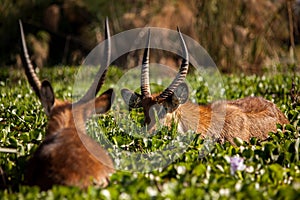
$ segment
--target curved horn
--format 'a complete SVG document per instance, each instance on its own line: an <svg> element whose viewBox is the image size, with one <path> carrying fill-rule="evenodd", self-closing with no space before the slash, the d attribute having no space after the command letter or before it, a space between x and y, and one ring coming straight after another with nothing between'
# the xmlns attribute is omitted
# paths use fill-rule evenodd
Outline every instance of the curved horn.
<svg viewBox="0 0 300 200"><path fill-rule="evenodd" d="M19 24L20 28L22 45L22 52L21 57L23 65L28 81L36 94L39 98L41 98L40 93L41 83L35 72L29 56L25 39L22 22L23 21L19 20Z"/></svg>
<svg viewBox="0 0 300 200"><path fill-rule="evenodd" d="M163 91L157 98L158 101L162 101L167 98L174 93L175 89L179 86L179 84L183 82L186 76L188 71L189 61L189 56L187 48L184 39L178 27L177 30L180 37L181 44L183 53L183 59L181 64L180 69L174 80L172 82L168 87L168 88Z"/></svg>
<svg viewBox="0 0 300 200"><path fill-rule="evenodd" d="M86 93L78 102L86 102L94 98L99 91L105 80L107 69L110 63L111 51L111 40L110 35L108 18L106 18L105 23L105 59L106 59L104 71L102 70L102 66L100 66L100 70L97 73L93 83L90 87Z"/></svg>
<svg viewBox="0 0 300 200"><path fill-rule="evenodd" d="M148 31L148 38L145 50L144 51L142 64L141 73L141 92L142 96L146 96L147 97L151 95L149 79L149 56L150 38L150 28Z"/></svg>

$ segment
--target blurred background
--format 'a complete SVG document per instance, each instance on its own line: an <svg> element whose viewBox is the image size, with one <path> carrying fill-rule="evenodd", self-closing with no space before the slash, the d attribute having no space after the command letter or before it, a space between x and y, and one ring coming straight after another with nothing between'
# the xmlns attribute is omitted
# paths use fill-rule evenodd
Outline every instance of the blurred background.
<svg viewBox="0 0 300 200"><path fill-rule="evenodd" d="M87 54L104 38L103 34L105 16L109 17L112 36L120 32L138 27L153 26L167 28L175 30L178 25L182 32L196 40L206 49L221 71L226 73L241 72L249 74L254 73L259 74L279 64L288 65L296 63L296 57L300 56L299 44L300 40L300 0L192 0L188 1L180 0L45 0L1 0L0 7L0 68L7 66L20 67L21 63L20 54L20 37L18 19L22 19L28 46L32 60L37 67L60 65L79 65ZM166 55L159 61L163 64L173 65L179 59L172 55ZM124 64L129 60L123 59L116 64L126 69L132 65Z"/></svg>

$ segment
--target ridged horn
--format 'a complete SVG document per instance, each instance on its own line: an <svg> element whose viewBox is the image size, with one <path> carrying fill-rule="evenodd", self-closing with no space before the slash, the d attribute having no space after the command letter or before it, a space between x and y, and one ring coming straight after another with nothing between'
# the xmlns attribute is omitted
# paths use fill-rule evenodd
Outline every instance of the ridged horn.
<svg viewBox="0 0 300 200"><path fill-rule="evenodd" d="M40 94L41 82L36 74L32 64L29 56L27 47L24 34L22 22L23 21L19 20L20 31L21 33L22 51L21 57L23 65L27 79L36 94L39 98L41 98Z"/></svg>
<svg viewBox="0 0 300 200"><path fill-rule="evenodd" d="M151 95L149 79L149 55L150 41L150 37L151 33L150 32L150 28L148 31L148 38L145 50L144 51L142 64L141 73L141 92L142 96L143 96L147 97Z"/></svg>
<svg viewBox="0 0 300 200"><path fill-rule="evenodd" d="M78 102L86 102L94 98L96 98L95 97L101 88L105 80L107 69L110 63L111 51L111 40L109 26L108 18L106 18L105 23L105 38L106 42L105 49L105 57L106 61L105 64L104 68L105 67L104 71L100 70L102 69L102 66L100 66L101 68L100 69L97 73L93 83L92 84L86 93Z"/></svg>
<svg viewBox="0 0 300 200"><path fill-rule="evenodd" d="M189 65L189 56L187 48L184 39L178 27L177 29L180 39L183 53L183 57L181 65L179 71L176 76L174 80L172 82L157 98L158 101L160 102L164 100L174 93L175 89L183 82L187 74Z"/></svg>

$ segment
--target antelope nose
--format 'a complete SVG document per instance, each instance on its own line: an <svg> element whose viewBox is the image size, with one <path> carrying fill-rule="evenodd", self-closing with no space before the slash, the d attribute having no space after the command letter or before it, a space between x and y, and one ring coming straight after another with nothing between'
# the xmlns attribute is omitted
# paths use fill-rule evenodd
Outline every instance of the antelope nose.
<svg viewBox="0 0 300 200"><path fill-rule="evenodd" d="M164 107L160 105L154 104L156 105L151 106L149 111L150 123L150 124L154 124L159 121L163 118L166 112L165 111Z"/></svg>

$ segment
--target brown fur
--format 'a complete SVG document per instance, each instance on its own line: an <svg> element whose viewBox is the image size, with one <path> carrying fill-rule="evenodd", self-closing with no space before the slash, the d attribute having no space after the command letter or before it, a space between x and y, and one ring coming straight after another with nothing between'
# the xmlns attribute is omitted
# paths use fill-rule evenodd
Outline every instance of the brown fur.
<svg viewBox="0 0 300 200"><path fill-rule="evenodd" d="M269 132L276 132L277 129L276 124L287 124L289 122L282 112L277 108L275 104L261 97L245 97L247 98L229 101L217 101L211 104L203 106L203 105L198 106L190 102L181 105L172 113L168 113L166 117L167 118L166 122L167 126L173 118L180 124L178 126L181 132L185 132L190 129L191 129L199 133L204 137L211 136L222 142L228 141L234 145L234 141L233 139L237 137L245 141L249 141L251 137L256 137L263 140L267 138Z"/></svg>
<svg viewBox="0 0 300 200"><path fill-rule="evenodd" d="M108 184L109 175L114 172L113 162L105 150L88 136L85 131L85 121L93 112L91 107L93 100L87 103L75 105L68 102L64 102L56 99L54 106L51 110L46 136L44 140L35 153L29 162L28 169L25 179L29 185L38 185L42 190L46 190L50 188L54 185L60 185L77 186L81 188L85 188L93 184L101 186L104 186ZM103 110L98 113L103 113L110 107L111 95L112 90L109 90L96 99L95 106L102 106ZM101 104L106 103L106 108Z"/></svg>

